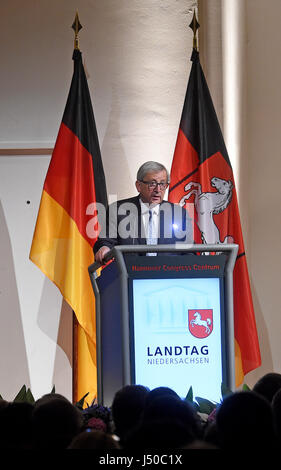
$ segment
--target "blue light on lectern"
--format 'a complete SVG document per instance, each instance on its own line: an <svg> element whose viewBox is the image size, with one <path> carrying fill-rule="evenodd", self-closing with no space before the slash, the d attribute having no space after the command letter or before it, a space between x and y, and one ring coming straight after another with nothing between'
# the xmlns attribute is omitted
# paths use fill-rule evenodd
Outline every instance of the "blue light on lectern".
<svg viewBox="0 0 281 470"><path fill-rule="evenodd" d="M222 365L221 338L220 283L218 278L207 278L201 279L187 278L183 279L133 279L134 319L135 383L144 385L152 389L159 386L167 386L175 390L181 397L185 397L191 385L194 396L198 396L217 402L221 399Z"/></svg>

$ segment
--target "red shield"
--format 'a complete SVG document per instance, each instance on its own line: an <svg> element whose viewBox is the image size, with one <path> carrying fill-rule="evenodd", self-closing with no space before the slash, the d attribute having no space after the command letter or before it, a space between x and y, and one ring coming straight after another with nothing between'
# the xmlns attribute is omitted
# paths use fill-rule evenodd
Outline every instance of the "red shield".
<svg viewBox="0 0 281 470"><path fill-rule="evenodd" d="M190 333L197 338L206 338L212 333L213 329L213 309L188 309L188 324Z"/></svg>

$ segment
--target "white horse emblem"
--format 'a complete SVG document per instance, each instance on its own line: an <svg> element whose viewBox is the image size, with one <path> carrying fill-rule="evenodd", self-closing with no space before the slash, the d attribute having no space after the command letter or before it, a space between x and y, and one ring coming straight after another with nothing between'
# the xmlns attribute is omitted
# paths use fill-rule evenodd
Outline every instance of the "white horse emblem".
<svg viewBox="0 0 281 470"><path fill-rule="evenodd" d="M189 191L189 193L183 196L179 203L183 207L186 201L193 195L195 196L194 203L198 216L198 224L201 234L202 243L209 244L233 243L234 239L230 236L226 236L223 242L221 242L219 230L213 219L213 214L218 214L225 210L231 201L233 184L230 180L224 180L214 176L211 180L211 186L218 190L215 192L202 192L201 184L197 182L190 182L184 187L185 191Z"/></svg>
<svg viewBox="0 0 281 470"><path fill-rule="evenodd" d="M206 320L202 320L201 314L197 311L193 314L194 319L190 320L190 323L191 327L197 326L201 326L205 328L205 331L206 335L209 335L211 331L210 326L212 325L212 321L210 318L206 318Z"/></svg>

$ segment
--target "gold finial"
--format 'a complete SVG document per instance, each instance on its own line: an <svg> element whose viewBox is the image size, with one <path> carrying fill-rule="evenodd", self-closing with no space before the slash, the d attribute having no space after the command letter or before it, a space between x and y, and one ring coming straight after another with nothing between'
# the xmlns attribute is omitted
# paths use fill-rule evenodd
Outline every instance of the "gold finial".
<svg viewBox="0 0 281 470"><path fill-rule="evenodd" d="M197 31L200 26L200 25L197 20L195 12L195 9L194 11L193 18L189 26L193 31L193 50L194 48L197 52L198 47L197 46Z"/></svg>
<svg viewBox="0 0 281 470"><path fill-rule="evenodd" d="M74 45L74 49L78 49L79 51L79 45L78 34L81 29L82 29L82 25L80 23L78 15L78 12L76 12L75 20L74 21L72 25L72 29L74 30L75 34Z"/></svg>

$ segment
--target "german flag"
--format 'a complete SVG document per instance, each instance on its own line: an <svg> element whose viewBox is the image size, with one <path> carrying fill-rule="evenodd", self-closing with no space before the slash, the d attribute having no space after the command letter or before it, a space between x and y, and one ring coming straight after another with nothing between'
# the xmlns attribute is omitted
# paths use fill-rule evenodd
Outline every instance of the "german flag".
<svg viewBox="0 0 281 470"><path fill-rule="evenodd" d="M191 59L192 63L172 164L169 197L169 201L179 203L192 213L194 208L194 234L195 242L211 244L222 243L235 243L239 245L238 255L233 275L234 289L234 315L236 379L237 386L243 382L244 375L261 365L261 360L253 305L239 213L237 198L232 168L213 104L200 62L198 50L194 49Z"/></svg>
<svg viewBox="0 0 281 470"><path fill-rule="evenodd" d="M63 117L45 180L30 253L30 258L40 269L59 289L62 295L75 313L78 324L76 369L77 395L74 399L79 399L89 392L89 398L93 398L96 394L96 343L95 320L95 301L87 267L94 262L93 246L97 238L98 225L94 223L97 214L95 203L101 203L107 206L107 196L106 185L92 105L80 50L75 49L73 54L74 70L70 89Z"/></svg>

